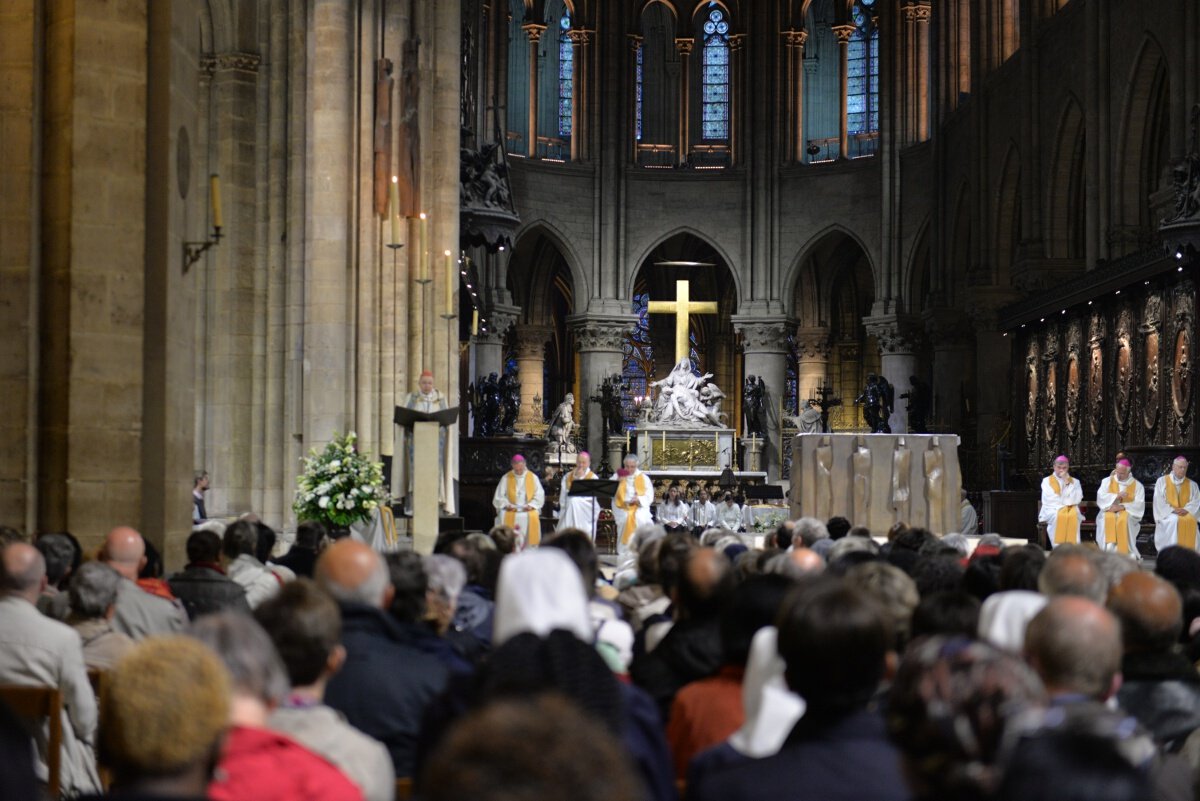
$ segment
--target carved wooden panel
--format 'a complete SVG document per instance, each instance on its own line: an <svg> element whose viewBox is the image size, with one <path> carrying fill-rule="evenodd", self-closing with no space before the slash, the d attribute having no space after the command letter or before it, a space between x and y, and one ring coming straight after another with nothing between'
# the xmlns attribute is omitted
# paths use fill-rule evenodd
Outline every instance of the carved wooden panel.
<svg viewBox="0 0 1200 801"><path fill-rule="evenodd" d="M1115 377L1114 410L1115 420L1120 437L1122 441L1129 430L1131 397L1133 391L1134 359L1131 329L1132 325L1130 312L1127 308L1122 310L1118 318L1115 347Z"/></svg>
<svg viewBox="0 0 1200 801"><path fill-rule="evenodd" d="M1028 446L1031 451L1035 450L1038 432L1037 427L1037 414L1039 402L1039 382L1038 378L1039 362L1039 351L1037 341L1034 339L1030 341L1026 359L1026 371L1025 385L1026 389L1025 408L1025 430Z"/></svg>

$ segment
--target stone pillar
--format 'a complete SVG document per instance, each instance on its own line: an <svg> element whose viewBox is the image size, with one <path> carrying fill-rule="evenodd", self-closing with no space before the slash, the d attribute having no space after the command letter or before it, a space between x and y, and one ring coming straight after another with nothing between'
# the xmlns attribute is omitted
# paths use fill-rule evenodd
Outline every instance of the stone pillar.
<svg viewBox="0 0 1200 801"><path fill-rule="evenodd" d="M695 41L691 38L676 38L675 43L679 55L680 67L678 145L678 163L686 164L688 155L690 118L689 103L690 55Z"/></svg>
<svg viewBox="0 0 1200 801"><path fill-rule="evenodd" d="M823 328L798 328L795 337L798 360L797 368L799 411L803 411L805 400L815 397L818 385L829 384L828 370L831 351L831 346L828 329Z"/></svg>
<svg viewBox="0 0 1200 801"><path fill-rule="evenodd" d="M475 355L475 370L471 380L476 381L481 376L486 376L493 372L502 375L504 367L504 355L503 350L505 334L516 320L520 310L515 306L495 305L486 314L486 332L482 327L474 339Z"/></svg>
<svg viewBox="0 0 1200 801"><path fill-rule="evenodd" d="M766 442L763 455L763 463L770 481L779 480L781 473L780 442L781 433L780 404L785 392L786 374L788 322L782 318L748 320L734 316L733 321L735 328L742 337L744 354L744 375L762 376L767 389L765 402L767 414ZM724 388L728 394L742 391L741 386Z"/></svg>
<svg viewBox="0 0 1200 801"><path fill-rule="evenodd" d="M584 418L587 434L587 449L593 453L593 463L598 465L605 443L606 422L600 404L590 399L597 395L601 382L610 375L622 373L623 347L628 332L634 322L633 316L611 316L582 315L567 319L573 328L580 357L580 396L576 401L585 408ZM615 470L617 465L609 463Z"/></svg>
<svg viewBox="0 0 1200 801"><path fill-rule="evenodd" d="M552 333L551 327L542 325L518 325L516 333L516 358L518 366L518 379L520 383L521 403L516 425L517 431L539 435L544 424L543 411L540 405L535 403L534 397L543 398L543 378L545 347Z"/></svg>
<svg viewBox="0 0 1200 801"><path fill-rule="evenodd" d="M587 60L590 54L588 46L590 40L588 30L576 29L568 32L572 45L573 54L572 67L572 84L573 88L572 109L572 127L570 145L570 158L573 162L578 161L585 155L584 146L586 138L583 122L586 117L587 101Z"/></svg>
<svg viewBox="0 0 1200 801"><path fill-rule="evenodd" d="M839 125L839 158L848 158L848 152L848 46L849 40L856 28L852 25L836 25L831 28L836 38L838 47Z"/></svg>
<svg viewBox="0 0 1200 801"><path fill-rule="evenodd" d="M526 145L526 155L530 158L537 157L538 105L539 61L539 42L541 35L546 31L546 26L532 23L521 26L529 38L529 66L528 133Z"/></svg>
<svg viewBox="0 0 1200 801"><path fill-rule="evenodd" d="M803 132L804 76L804 49L808 36L808 31L790 29L783 33L787 51L786 65L788 88L788 105L791 111L788 128L789 147L788 158L797 163L804 161L806 141Z"/></svg>
<svg viewBox="0 0 1200 801"><path fill-rule="evenodd" d="M906 402L900 399L900 395L908 392L911 384L910 377L917 374L920 330L916 321L899 315L887 315L873 318L865 318L863 322L868 332L876 338L881 354L881 373L895 388L895 406L890 422L893 433L903 433L908 432Z"/></svg>
<svg viewBox="0 0 1200 801"><path fill-rule="evenodd" d="M967 313L975 336L976 394L976 421L975 442L980 449L986 449L999 438L1006 428L1010 413L1010 391L990 391L986 388L1012 386L1012 344L998 328L997 311L1010 297L989 297L969 301ZM998 465L994 451L982 454L978 480L982 486L999 486Z"/></svg>
<svg viewBox="0 0 1200 801"><path fill-rule="evenodd" d="M972 331L972 327L966 317L956 309L936 309L926 314L924 319L926 332L933 349L933 367L932 371L930 423L932 431L946 430L961 435L963 431L963 417L962 413L964 390L971 383L968 372Z"/></svg>

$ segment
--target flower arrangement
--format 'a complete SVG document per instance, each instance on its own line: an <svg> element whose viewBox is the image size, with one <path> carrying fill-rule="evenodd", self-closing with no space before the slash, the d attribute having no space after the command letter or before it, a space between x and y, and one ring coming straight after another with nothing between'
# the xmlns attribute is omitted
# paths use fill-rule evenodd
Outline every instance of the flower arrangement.
<svg viewBox="0 0 1200 801"><path fill-rule="evenodd" d="M350 431L343 437L334 436L333 440L319 453L315 447L304 460L304 470L297 479L297 488L293 508L299 520L317 520L336 527L345 527L356 522L370 519L376 508L388 501L388 492L383 483L382 464L368 459L355 448L356 434Z"/></svg>
<svg viewBox="0 0 1200 801"><path fill-rule="evenodd" d="M754 532L764 534L774 531L783 523L787 516L784 510L775 511L768 513L761 513L756 510L752 527Z"/></svg>

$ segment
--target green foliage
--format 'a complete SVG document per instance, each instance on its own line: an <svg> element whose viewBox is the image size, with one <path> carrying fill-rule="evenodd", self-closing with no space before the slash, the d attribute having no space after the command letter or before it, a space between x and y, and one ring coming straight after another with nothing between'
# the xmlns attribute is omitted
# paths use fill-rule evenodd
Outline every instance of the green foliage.
<svg viewBox="0 0 1200 801"><path fill-rule="evenodd" d="M314 448L304 460L304 470L297 480L297 489L293 507L299 520L317 520L331 526L344 527L356 522L370 520L376 508L388 501L388 492L383 483L382 463L370 461L355 448L356 434L350 431L343 437L336 436L320 453Z"/></svg>

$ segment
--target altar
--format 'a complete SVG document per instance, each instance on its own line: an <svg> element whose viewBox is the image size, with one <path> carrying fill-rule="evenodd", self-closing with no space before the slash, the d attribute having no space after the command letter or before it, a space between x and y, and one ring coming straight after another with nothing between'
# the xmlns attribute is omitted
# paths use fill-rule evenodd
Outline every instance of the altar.
<svg viewBox="0 0 1200 801"><path fill-rule="evenodd" d="M852 524L866 526L874 536L882 536L897 522L928 529L939 535L958 530L960 522L961 475L958 457L958 435L900 434L801 434L792 439L791 494L791 516L812 516L825 520L836 515L848 518Z"/></svg>
<svg viewBox="0 0 1200 801"><path fill-rule="evenodd" d="M695 428L655 427L652 423L636 428L637 444L636 451L641 469L651 472L660 471L714 471L718 474L727 467L738 469L732 458L734 451L734 430L726 428Z"/></svg>

